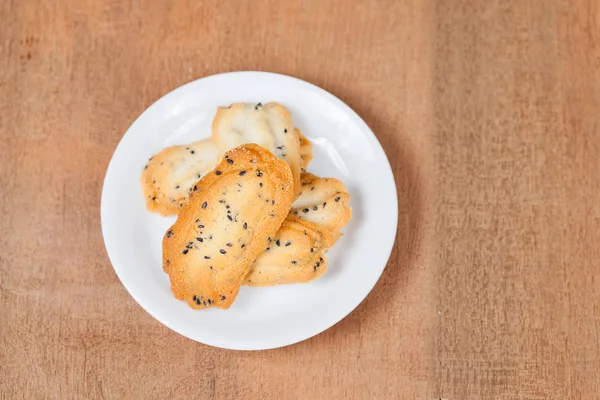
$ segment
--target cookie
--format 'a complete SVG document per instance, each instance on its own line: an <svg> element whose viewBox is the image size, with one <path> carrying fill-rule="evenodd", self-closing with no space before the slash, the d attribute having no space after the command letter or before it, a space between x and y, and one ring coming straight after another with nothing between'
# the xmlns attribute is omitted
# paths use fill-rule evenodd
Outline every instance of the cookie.
<svg viewBox="0 0 600 400"><path fill-rule="evenodd" d="M167 147L150 159L142 174L141 180L143 192L148 210L165 215L175 215L184 207L195 184L205 175L214 168L219 160L219 150L211 139L207 139L186 145Z"/></svg>
<svg viewBox="0 0 600 400"><path fill-rule="evenodd" d="M203 177L196 185L187 204L182 209L174 225L163 236L163 270L169 275L172 291L177 299L184 300L194 309L213 307L228 309L236 297L240 287L252 264L268 245L288 214L293 198L293 177L288 165L274 156L267 150L255 144L247 144L227 152L224 158L215 169Z"/></svg>
<svg viewBox="0 0 600 400"><path fill-rule="evenodd" d="M265 286L281 284L302 283L313 280L321 276L327 270L327 262L323 253L333 245L334 238L332 233L312 222L289 215L271 241L265 251L256 260L244 280L244 284L252 286Z"/></svg>
<svg viewBox="0 0 600 400"><path fill-rule="evenodd" d="M353 213L349 204L350 200L350 196L347 192L345 185L339 180L332 178L320 178L310 173L303 173L301 177L301 185L302 190L300 196L293 202L291 213L301 218L315 223L331 231L336 241L341 235L340 231L350 220Z"/></svg>
<svg viewBox="0 0 600 400"><path fill-rule="evenodd" d="M291 115L285 107L277 103L257 104L236 103L226 107L219 107L212 124L212 137L220 151L223 152L247 143L255 143L269 150L275 155L289 164L294 178L294 192L297 196L300 192L300 175L301 169L300 142L297 131L294 127Z"/></svg>
<svg viewBox="0 0 600 400"><path fill-rule="evenodd" d="M313 157L313 151L312 144L302 133L299 129L296 129L299 138L300 146L301 168L301 172L305 172L309 164Z"/></svg>

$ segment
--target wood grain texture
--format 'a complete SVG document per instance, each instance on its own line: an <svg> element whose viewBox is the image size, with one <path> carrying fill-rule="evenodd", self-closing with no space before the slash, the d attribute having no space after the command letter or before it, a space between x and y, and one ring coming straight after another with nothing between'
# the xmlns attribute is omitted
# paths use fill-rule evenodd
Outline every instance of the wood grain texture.
<svg viewBox="0 0 600 400"><path fill-rule="evenodd" d="M0 387L0 399L136 398L263 399L594 399L600 392L600 210L600 3L593 0L488 0L256 1L5 0L0 6ZM211 74L237 70L266 70L300 77L331 91L355 109L374 130L390 158L398 187L399 233L389 265L371 295L349 316L328 331L297 345L264 352L232 352L198 344L173 333L144 312L125 291L110 266L100 234L99 208L102 180L113 150L130 123L157 98L181 84Z"/></svg>

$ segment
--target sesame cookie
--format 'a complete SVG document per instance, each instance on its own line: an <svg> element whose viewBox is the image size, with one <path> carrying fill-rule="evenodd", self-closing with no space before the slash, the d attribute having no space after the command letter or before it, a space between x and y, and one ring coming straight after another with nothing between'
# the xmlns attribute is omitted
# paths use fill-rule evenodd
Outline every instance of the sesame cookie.
<svg viewBox="0 0 600 400"><path fill-rule="evenodd" d="M300 196L293 202L291 214L315 223L331 231L336 241L341 235L340 231L350 220L353 213L349 204L350 200L350 196L342 182L333 178L320 178L310 173L303 173L301 177L301 186L302 190Z"/></svg>
<svg viewBox="0 0 600 400"><path fill-rule="evenodd" d="M207 139L186 145L169 147L164 149L150 159L142 174L141 180L143 193L146 200L148 210L165 215L176 215L187 202L190 194L193 190L196 183L206 174L214 168L219 160L219 151L211 139Z"/></svg>
<svg viewBox="0 0 600 400"><path fill-rule="evenodd" d="M305 172L309 164L313 157L313 153L312 144L302 133L299 129L296 129L299 138L300 146L301 168L301 172Z"/></svg>
<svg viewBox="0 0 600 400"><path fill-rule="evenodd" d="M266 286L270 285L308 282L321 276L327 270L327 262L323 253L333 245L334 239L332 233L316 224L291 215L289 215L271 241L265 251L256 260L244 280L244 284L252 286Z"/></svg>
<svg viewBox="0 0 600 400"><path fill-rule="evenodd" d="M182 209L174 225L169 228L163 239L163 270L169 275L172 291L177 299L184 300L194 309L213 307L228 309L237 296L239 289L252 264L268 245L287 216L292 202L293 177L288 164L278 159L265 149L255 144L247 144L227 152L220 164L197 183L197 191L192 191L189 201Z"/></svg>
<svg viewBox="0 0 600 400"><path fill-rule="evenodd" d="M269 150L276 156L289 164L294 178L294 192L297 196L300 192L300 174L301 166L300 141L290 113L285 107L278 103L258 104L236 103L226 107L219 107L212 123L212 137L221 153L246 143L255 143Z"/></svg>

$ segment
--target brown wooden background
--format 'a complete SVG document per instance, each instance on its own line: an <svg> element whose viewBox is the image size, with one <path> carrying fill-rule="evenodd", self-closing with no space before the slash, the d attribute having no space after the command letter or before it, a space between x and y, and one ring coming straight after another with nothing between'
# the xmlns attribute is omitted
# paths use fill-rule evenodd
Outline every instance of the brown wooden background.
<svg viewBox="0 0 600 400"><path fill-rule="evenodd" d="M522 0L282 1L2 0L0 10L0 399L174 399L599 399L600 395L600 1ZM115 146L132 121L158 97L188 81L211 74L237 70L265 70L297 76L328 89L352 106L374 130L392 162L399 191L399 235L390 263L373 292L355 312L327 332L295 346L264 352L231 352L198 344L169 331L137 306L119 282L108 261L100 233L99 206L103 176Z"/></svg>

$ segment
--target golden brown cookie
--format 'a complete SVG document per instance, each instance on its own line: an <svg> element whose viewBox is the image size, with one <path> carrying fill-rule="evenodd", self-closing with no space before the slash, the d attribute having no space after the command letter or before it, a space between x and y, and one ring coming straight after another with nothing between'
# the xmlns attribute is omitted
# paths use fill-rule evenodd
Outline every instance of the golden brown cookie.
<svg viewBox="0 0 600 400"><path fill-rule="evenodd" d="M265 252L260 255L252 266L243 283L252 286L266 286L279 284L302 283L313 280L321 276L327 270L327 262L323 253L332 246L334 239L332 234L326 229L320 227L312 222L289 215L284 222L269 244Z"/></svg>
<svg viewBox="0 0 600 400"><path fill-rule="evenodd" d="M294 127L291 115L285 107L277 103L259 104L236 103L226 107L219 107L212 124L212 137L220 151L223 152L246 143L255 143L269 150L276 156L289 164L294 178L294 190L296 195L300 193L300 172L301 168L300 145L298 133Z"/></svg>
<svg viewBox="0 0 600 400"><path fill-rule="evenodd" d="M293 177L288 165L275 157L267 150L255 144L248 144L229 151L215 170L205 175L197 185L197 191L193 191L188 203L181 211L175 223L166 233L163 239L163 269L169 275L172 291L177 299L184 300L194 309L213 307L228 309L237 295L240 287L253 262L264 250L287 216L292 202Z"/></svg>
<svg viewBox="0 0 600 400"><path fill-rule="evenodd" d="M150 159L142 174L141 183L148 210L165 215L176 215L187 202L190 194L193 190L194 186L201 178L215 167L219 159L219 151L211 139L207 139L186 145L167 147Z"/></svg>
<svg viewBox="0 0 600 400"><path fill-rule="evenodd" d="M299 129L296 129L299 138L300 144L301 169L301 172L305 172L309 164L313 157L313 151L312 144L302 133Z"/></svg>
<svg viewBox="0 0 600 400"><path fill-rule="evenodd" d="M299 217L315 223L331 231L336 241L341 235L340 231L350 221L352 214L352 210L349 204L350 200L350 196L347 192L345 185L339 180L332 178L320 178L310 173L303 173L301 177L302 191L300 195L293 203L291 213Z"/></svg>

